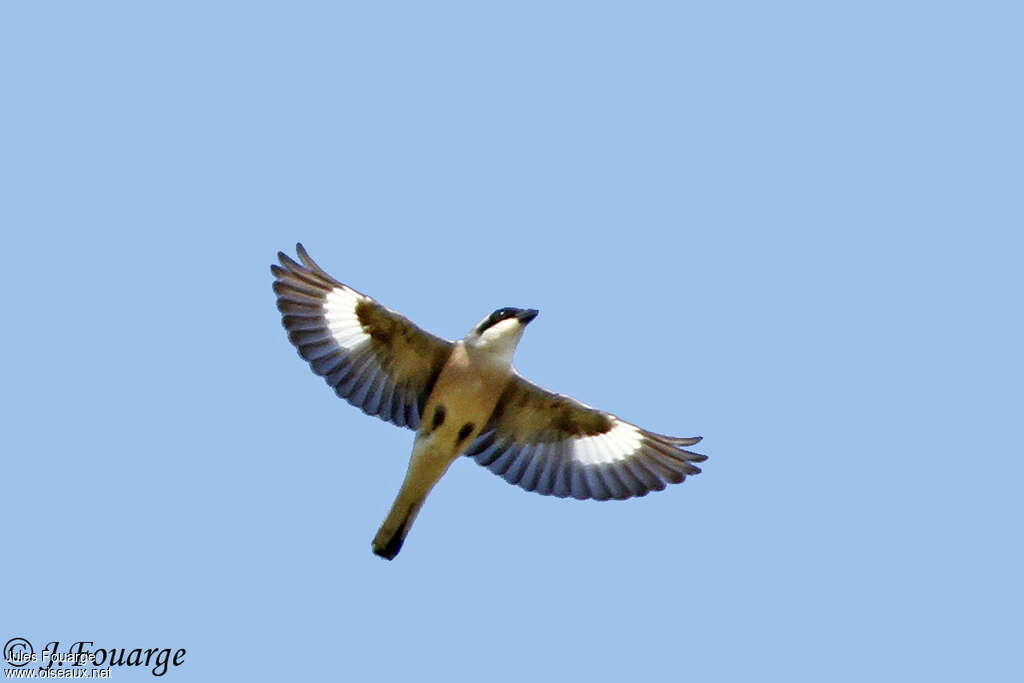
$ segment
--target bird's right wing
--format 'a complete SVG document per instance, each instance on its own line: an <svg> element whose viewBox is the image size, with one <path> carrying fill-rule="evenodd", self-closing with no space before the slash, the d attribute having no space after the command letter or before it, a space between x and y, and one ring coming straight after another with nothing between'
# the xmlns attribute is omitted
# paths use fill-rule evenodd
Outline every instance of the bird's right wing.
<svg viewBox="0 0 1024 683"><path fill-rule="evenodd" d="M299 243L296 248L302 264L279 252L280 265L271 265L278 308L290 340L317 375L323 376L337 394L370 415L376 415L397 425L417 429L430 392L454 344L422 330L406 318L336 280L319 267Z"/></svg>
<svg viewBox="0 0 1024 683"><path fill-rule="evenodd" d="M515 374L503 393L490 420L465 453L509 482L544 495L582 499L623 499L666 488L666 483L677 483L701 471L694 463L706 460L706 456L688 451L683 448L699 442L701 437L685 438L671 437L646 431L615 416L583 404L570 397L548 391Z"/></svg>

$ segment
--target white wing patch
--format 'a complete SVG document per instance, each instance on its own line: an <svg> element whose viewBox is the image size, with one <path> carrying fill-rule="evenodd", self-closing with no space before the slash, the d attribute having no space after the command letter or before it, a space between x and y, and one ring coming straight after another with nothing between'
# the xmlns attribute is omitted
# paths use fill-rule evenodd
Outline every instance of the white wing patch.
<svg viewBox="0 0 1024 683"><path fill-rule="evenodd" d="M356 307L365 297L347 287L336 287L325 295L323 305L324 315L329 331L339 346L348 352L353 350L370 340L370 336L365 331L360 323L356 314Z"/></svg>
<svg viewBox="0 0 1024 683"><path fill-rule="evenodd" d="M642 447L642 433L632 425L616 419L613 426L608 432L588 437L576 438L571 441L571 457L576 462L585 465L597 465L610 464L625 460L636 454Z"/></svg>

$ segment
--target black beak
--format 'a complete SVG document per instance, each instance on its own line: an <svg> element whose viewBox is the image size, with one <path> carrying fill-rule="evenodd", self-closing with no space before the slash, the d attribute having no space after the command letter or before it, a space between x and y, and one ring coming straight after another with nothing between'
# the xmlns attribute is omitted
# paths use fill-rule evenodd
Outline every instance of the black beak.
<svg viewBox="0 0 1024 683"><path fill-rule="evenodd" d="M520 321L522 325L526 325L535 318L539 314L539 310L535 309L522 309L516 314L516 318Z"/></svg>

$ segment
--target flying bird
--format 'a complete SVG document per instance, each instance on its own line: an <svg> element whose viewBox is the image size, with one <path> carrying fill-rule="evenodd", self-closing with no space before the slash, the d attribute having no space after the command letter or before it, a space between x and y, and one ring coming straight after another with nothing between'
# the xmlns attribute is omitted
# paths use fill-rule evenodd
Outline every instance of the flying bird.
<svg viewBox="0 0 1024 683"><path fill-rule="evenodd" d="M397 555L429 492L455 459L463 453L515 485L545 495L601 500L639 497L701 471L694 463L706 460L706 456L683 449L700 441L702 437L680 438L653 433L567 396L548 391L519 375L511 361L526 326L538 315L538 310L503 307L484 317L460 340L453 342L424 331L403 316L333 278L311 259L301 244L296 245L299 262L279 251L280 265L271 265L282 323L300 356L342 397L368 414L416 431L407 473L392 507L372 543L373 553L390 560Z"/></svg>

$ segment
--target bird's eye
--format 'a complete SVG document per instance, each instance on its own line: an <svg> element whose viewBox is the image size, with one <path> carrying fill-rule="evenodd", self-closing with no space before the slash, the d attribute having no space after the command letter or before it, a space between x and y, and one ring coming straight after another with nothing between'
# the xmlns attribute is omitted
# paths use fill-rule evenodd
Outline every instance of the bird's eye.
<svg viewBox="0 0 1024 683"><path fill-rule="evenodd" d="M495 310L479 328L480 333L497 323L510 318L514 318L517 314L519 309L511 307L507 307Z"/></svg>

